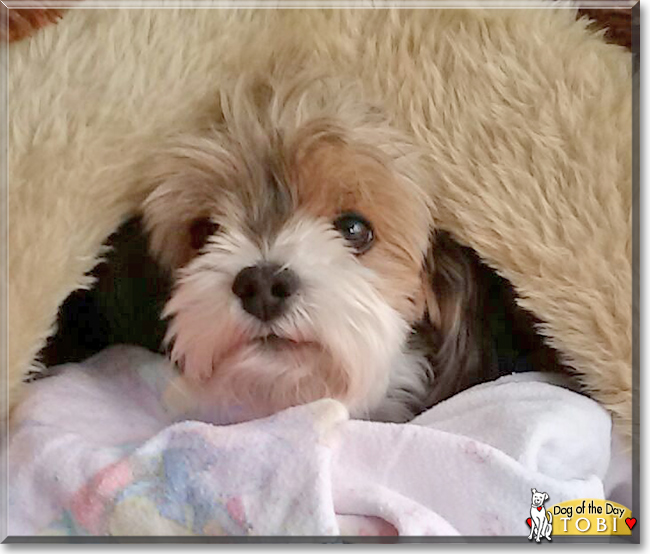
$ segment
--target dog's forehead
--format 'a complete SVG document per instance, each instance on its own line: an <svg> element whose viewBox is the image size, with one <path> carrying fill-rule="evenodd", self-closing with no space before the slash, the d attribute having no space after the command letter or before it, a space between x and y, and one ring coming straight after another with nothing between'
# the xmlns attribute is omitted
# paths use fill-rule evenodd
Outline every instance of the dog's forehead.
<svg viewBox="0 0 650 554"><path fill-rule="evenodd" d="M240 222L253 237L269 237L278 233L286 223L299 214L304 216L332 220L344 212L353 211L360 213L375 226L376 230L399 229L403 238L416 233L416 229L404 219L404 215L425 208L416 204L412 191L397 182L389 169L376 157L340 146L325 143L305 153L298 154L282 152L257 158L258 166L254 172L255 178L249 172L233 192L239 197ZM424 230L417 228L418 235Z"/></svg>
<svg viewBox="0 0 650 554"><path fill-rule="evenodd" d="M243 223L252 237L263 238L271 237L277 234L290 218L296 208L291 185L287 177L270 165L265 168L263 181L258 186L258 193L244 210Z"/></svg>

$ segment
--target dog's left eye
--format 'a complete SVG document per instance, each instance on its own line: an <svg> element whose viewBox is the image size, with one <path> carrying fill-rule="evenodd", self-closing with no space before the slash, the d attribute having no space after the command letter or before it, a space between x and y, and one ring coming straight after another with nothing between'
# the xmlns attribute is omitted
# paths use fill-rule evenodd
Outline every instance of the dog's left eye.
<svg viewBox="0 0 650 554"><path fill-rule="evenodd" d="M371 224L365 218L358 214L353 212L349 212L341 215L333 222L334 226L342 235L346 240L355 250L357 254L362 254L369 250L374 241L374 233Z"/></svg>

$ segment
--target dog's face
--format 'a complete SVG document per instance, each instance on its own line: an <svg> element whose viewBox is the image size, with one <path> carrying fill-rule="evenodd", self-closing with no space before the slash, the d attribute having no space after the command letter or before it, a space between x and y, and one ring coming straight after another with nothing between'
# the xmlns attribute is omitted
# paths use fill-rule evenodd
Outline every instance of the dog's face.
<svg viewBox="0 0 650 554"><path fill-rule="evenodd" d="M145 204L144 215L154 256L176 274L176 286L164 313L170 320L168 335L171 356L189 378L209 390L216 403L233 408L246 406L247 417L269 414L280 409L324 397L340 398L353 413L365 414L386 395L392 369L400 365L412 326L429 313L434 320L440 317L425 262L432 228L431 210L423 188L425 179L415 147L388 126L377 112L351 103L329 104L308 89L283 93L270 86L260 93L259 88L242 86L222 99L218 125L202 133L181 138L154 163L155 189Z"/></svg>
<svg viewBox="0 0 650 554"><path fill-rule="evenodd" d="M543 506L544 502L548 499L548 494L543 492L537 492L536 489L532 489L532 507L536 508Z"/></svg>

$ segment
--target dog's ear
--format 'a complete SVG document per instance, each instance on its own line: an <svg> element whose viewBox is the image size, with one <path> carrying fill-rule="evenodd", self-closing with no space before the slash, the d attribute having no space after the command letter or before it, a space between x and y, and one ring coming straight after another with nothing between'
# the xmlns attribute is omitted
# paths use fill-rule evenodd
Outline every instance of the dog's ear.
<svg viewBox="0 0 650 554"><path fill-rule="evenodd" d="M496 368L491 359L491 347L482 306L482 296L480 286L480 260L472 250L462 246L447 233L438 231L432 235L431 243L425 264L426 275L425 288L426 315L435 337L434 343L433 366L434 379L431 402L438 402L476 383L496 377Z"/></svg>
<svg viewBox="0 0 650 554"><path fill-rule="evenodd" d="M534 488L531 489L531 490L533 494L536 494L537 492L538 491Z"/></svg>
<svg viewBox="0 0 650 554"><path fill-rule="evenodd" d="M547 500L549 499L549 495L546 493L544 493L544 497L546 501Z"/></svg>

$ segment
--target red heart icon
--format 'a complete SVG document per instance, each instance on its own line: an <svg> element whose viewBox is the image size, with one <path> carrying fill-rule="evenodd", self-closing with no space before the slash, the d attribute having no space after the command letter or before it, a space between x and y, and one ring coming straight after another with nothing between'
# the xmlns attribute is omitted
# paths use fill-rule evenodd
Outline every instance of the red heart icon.
<svg viewBox="0 0 650 554"><path fill-rule="evenodd" d="M540 507L537 507L538 512L539 511L543 510L542 509L541 505Z"/></svg>
<svg viewBox="0 0 650 554"><path fill-rule="evenodd" d="M530 528L532 526L532 522L531 518L527 518L526 522Z"/></svg>
<svg viewBox="0 0 650 554"><path fill-rule="evenodd" d="M628 526L631 531L637 522L637 519L635 518L626 518L626 520L625 521Z"/></svg>

